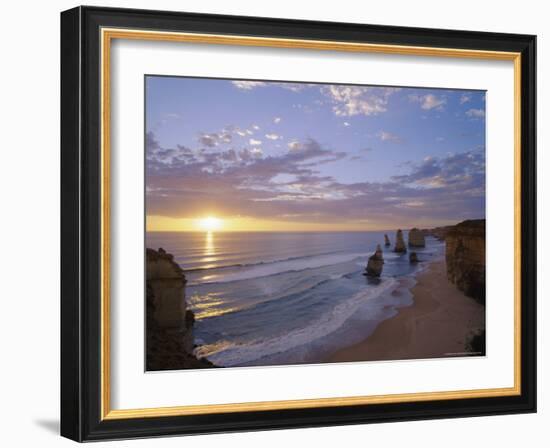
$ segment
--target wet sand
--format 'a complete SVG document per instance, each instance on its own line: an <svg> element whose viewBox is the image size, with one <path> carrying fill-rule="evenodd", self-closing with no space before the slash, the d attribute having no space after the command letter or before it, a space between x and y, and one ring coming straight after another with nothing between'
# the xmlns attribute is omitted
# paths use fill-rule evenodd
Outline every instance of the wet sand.
<svg viewBox="0 0 550 448"><path fill-rule="evenodd" d="M485 327L485 307L466 296L447 280L445 261L432 262L431 265L417 277L418 283L411 289L415 300L411 306L400 308L397 315L380 323L371 335L362 342L340 350L329 357L328 362L368 361L383 360L415 359L472 355L465 350L466 340L476 331Z"/></svg>

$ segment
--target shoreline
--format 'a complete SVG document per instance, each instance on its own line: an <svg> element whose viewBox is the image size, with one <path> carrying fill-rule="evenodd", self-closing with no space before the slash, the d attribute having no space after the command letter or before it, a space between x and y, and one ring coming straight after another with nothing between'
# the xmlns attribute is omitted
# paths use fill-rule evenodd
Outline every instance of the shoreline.
<svg viewBox="0 0 550 448"><path fill-rule="evenodd" d="M430 262L428 267L416 277L417 283L411 290L413 301L411 305L398 308L395 316L381 322L367 338L358 343L336 351L322 362L349 362L418 359L447 357L470 356L475 354L466 351L466 341L476 332L485 328L485 307L463 293L447 280L445 260Z"/></svg>

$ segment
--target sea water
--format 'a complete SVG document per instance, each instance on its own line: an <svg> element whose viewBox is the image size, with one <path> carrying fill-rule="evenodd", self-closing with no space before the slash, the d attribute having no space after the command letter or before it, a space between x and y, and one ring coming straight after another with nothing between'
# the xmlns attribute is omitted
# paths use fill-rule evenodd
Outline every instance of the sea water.
<svg viewBox="0 0 550 448"><path fill-rule="evenodd" d="M410 290L415 283L415 276L430 262L444 257L444 243L427 236L425 248L415 248L420 260L418 264L410 264L408 254L400 255L392 252L392 247L384 247L384 233L388 234L393 243L395 232L208 232L151 232L147 234L147 247L157 249L161 247L171 254L185 272L187 280L186 297L189 308L196 314L195 330L196 354L220 366L272 365L323 362L336 350L364 340L380 322L395 315L400 307L411 305L413 300ZM377 244L382 245L385 264L380 279L371 279L363 275L369 257L373 254Z"/></svg>

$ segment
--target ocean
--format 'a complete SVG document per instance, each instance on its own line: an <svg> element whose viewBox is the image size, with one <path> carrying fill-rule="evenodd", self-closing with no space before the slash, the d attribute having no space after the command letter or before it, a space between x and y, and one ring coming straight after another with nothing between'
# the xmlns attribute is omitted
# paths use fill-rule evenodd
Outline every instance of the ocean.
<svg viewBox="0 0 550 448"><path fill-rule="evenodd" d="M194 330L197 356L206 357L216 365L228 367L237 366L297 364L322 362L335 351L363 340L374 330L378 323L395 315L398 308L412 304L411 288L415 285L415 276L425 268L426 262L444 258L444 243L430 237L426 238L426 248L416 250L421 263L410 265L408 254L397 255L383 245L386 232L394 245L395 231L381 232L217 232L212 233L190 232L148 232L146 246L155 249L164 248L184 270L187 279L186 300L196 319ZM370 279L363 275L369 257L373 254L377 244L382 246L385 263L381 279Z"/></svg>

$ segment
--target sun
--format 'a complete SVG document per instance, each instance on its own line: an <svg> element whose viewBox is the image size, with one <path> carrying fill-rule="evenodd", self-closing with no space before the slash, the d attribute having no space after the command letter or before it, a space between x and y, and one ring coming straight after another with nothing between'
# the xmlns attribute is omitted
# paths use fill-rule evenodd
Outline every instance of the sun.
<svg viewBox="0 0 550 448"><path fill-rule="evenodd" d="M223 223L222 219L215 217L211 216L207 216L209 217L201 218L198 222L198 227L202 230L207 232L211 232L220 230L222 228L223 224Z"/></svg>

